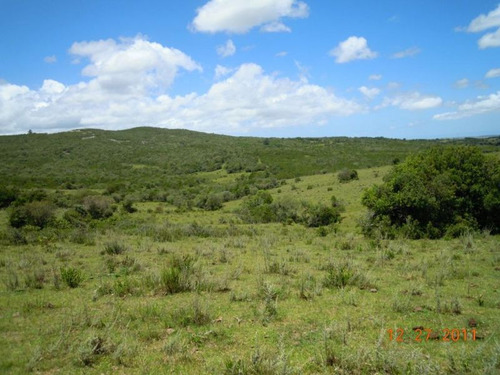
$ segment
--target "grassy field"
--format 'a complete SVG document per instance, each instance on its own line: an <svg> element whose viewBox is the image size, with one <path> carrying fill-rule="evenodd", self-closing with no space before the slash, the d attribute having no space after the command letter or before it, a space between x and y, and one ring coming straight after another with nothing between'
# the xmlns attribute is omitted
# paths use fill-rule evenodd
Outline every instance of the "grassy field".
<svg viewBox="0 0 500 375"><path fill-rule="evenodd" d="M269 191L274 198L327 203L333 194L346 206L341 223L317 229L297 224L250 224L242 221L238 211L247 197L229 200L220 210L182 209L167 201L135 201L136 212L130 214L119 207L112 216L81 228L45 228L11 232L8 226L8 210L1 210L0 279L3 283L0 295L0 373L146 374L153 373L193 374L400 374L496 374L500 372L500 237L484 233L469 233L451 240L364 239L357 224L366 213L359 200L364 188L380 182L390 166L358 169L359 179L342 185L331 172L283 180ZM251 174L243 171L229 174L223 169L191 173L188 178L226 187ZM58 190L58 196L78 195L80 189ZM133 172L152 169L134 161ZM57 216L62 218L67 208L58 208ZM25 236L16 243L17 236Z"/></svg>

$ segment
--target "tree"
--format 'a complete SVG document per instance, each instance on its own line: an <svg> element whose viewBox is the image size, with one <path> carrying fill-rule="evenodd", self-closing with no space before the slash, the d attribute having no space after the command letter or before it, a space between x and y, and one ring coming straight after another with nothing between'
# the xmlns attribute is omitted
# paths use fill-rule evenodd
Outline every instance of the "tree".
<svg viewBox="0 0 500 375"><path fill-rule="evenodd" d="M358 180L358 174L356 170L352 169L342 169L337 175L339 182L344 183L349 182L353 180Z"/></svg>
<svg viewBox="0 0 500 375"><path fill-rule="evenodd" d="M372 187L365 191L361 201L371 211L371 215L365 224L364 231L368 234L377 228L387 233L396 231L413 238L428 237L433 238L448 235L456 236L467 229L489 229L497 233L500 228L500 163L496 160L486 158L478 148L463 146L434 147L425 152L411 156L404 162L394 167L384 180L384 184Z"/></svg>

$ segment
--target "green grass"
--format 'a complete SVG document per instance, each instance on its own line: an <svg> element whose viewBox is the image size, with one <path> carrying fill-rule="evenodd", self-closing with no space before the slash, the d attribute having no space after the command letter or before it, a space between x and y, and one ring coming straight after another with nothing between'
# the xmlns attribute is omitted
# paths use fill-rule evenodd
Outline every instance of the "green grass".
<svg viewBox="0 0 500 375"><path fill-rule="evenodd" d="M304 177L297 183L294 178L270 192L276 197L282 196L314 202L327 201L334 194L347 206L342 222L321 236L317 229L296 225L268 224L242 224L234 210L241 205L241 200L225 203L222 210L214 212L201 211L179 212L167 204L158 212L158 203L138 203L136 214L115 213L114 218L91 230L95 244L86 245L55 238L44 239L44 231L37 231L41 241L30 241L25 245L5 245L1 247L0 277L3 282L0 298L0 332L3 344L0 349L0 368L3 373L51 372L96 374L112 372L135 373L297 373L496 373L499 369L500 298L498 294L498 269L500 265L499 237L480 233L453 240L369 240L360 235L355 223L364 213L358 199L363 188L382 180L385 168L359 170L359 180L340 185L332 173ZM442 329L467 329L467 342L416 341L413 329L419 325L443 335ZM71 288L60 278L62 268L83 275L77 287ZM404 329L405 343L390 342L388 330ZM472 341L468 320L475 319L478 340ZM163 238L157 234L163 228L177 234ZM5 222L6 211L1 211L0 219ZM17 275L17 287L12 276Z"/></svg>
<svg viewBox="0 0 500 375"><path fill-rule="evenodd" d="M444 141L413 141L336 138L310 139L280 139L236 138L180 131L142 128L119 132L93 130L47 135L0 137L0 178L19 189L22 197L30 194L30 187L42 188L57 208L54 222L42 229L27 227L15 230L9 227L9 209L0 209L0 372L4 374L51 373L99 374L105 373L242 374L470 374L497 374L500 370L500 236L483 233L468 233L454 240L369 239L362 236L358 224L367 213L359 200L364 189L382 181L394 159L439 142L477 143L486 151L497 151L497 138ZM330 204L333 194L345 207L340 223L313 229L299 224L246 224L239 215L240 208L259 188L268 190L275 200ZM113 198L113 216L94 220L81 210L85 196L105 195ZM221 210L210 211L197 207L198 200L210 194L226 194ZM339 184L336 171L345 167L357 169L359 180ZM466 329L467 341L443 341L443 329ZM440 339L416 342L416 327L431 329ZM125 200L134 201L135 213L121 209ZM403 329L405 342L396 342L397 331ZM245 168L260 168L263 163L266 169L246 173ZM227 172L241 162L244 170ZM471 339L474 328L477 340Z"/></svg>

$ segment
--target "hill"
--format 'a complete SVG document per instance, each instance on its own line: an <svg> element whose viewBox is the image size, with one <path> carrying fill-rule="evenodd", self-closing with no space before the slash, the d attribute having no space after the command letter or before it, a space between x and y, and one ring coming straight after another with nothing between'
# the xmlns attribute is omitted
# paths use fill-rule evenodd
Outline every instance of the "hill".
<svg viewBox="0 0 500 375"><path fill-rule="evenodd" d="M231 173L245 171L265 171L279 179L331 172L344 168L363 168L391 164L395 161L404 159L408 154L439 143L454 143L477 144L486 151L498 150L500 143L500 137L441 140L404 140L380 138L349 138L345 137L323 138L271 138L235 137L202 133L184 130L173 130L143 127L120 131L108 131L89 129L52 134L31 134L0 137L0 179L10 184L31 187L61 188L68 187L104 188L109 184L118 181L140 186L148 185L165 186L169 177L223 169Z"/></svg>

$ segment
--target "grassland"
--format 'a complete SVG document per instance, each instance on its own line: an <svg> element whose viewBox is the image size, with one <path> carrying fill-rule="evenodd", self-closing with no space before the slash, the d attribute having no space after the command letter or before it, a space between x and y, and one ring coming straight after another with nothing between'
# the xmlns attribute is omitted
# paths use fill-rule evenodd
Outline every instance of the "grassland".
<svg viewBox="0 0 500 375"><path fill-rule="evenodd" d="M33 135L48 140L47 146L37 142L36 153L27 155L26 171L15 173L12 168L20 163L18 151L5 147L1 152L9 155L1 170L15 185L22 183L44 189L52 201L69 202L84 194L117 194L108 187L117 179L127 186L118 190L122 197L131 196L137 211L130 213L119 206L112 216L77 227L60 224L72 204L58 204L57 224L40 229L30 227L15 231L9 227L9 209L0 210L0 338L0 373L142 374L147 373L196 374L383 374L497 374L500 370L500 237L484 233L465 233L461 238L446 240L369 239L362 236L357 224L366 213L359 200L365 187L381 182L394 158L400 158L427 143L408 144L401 141L401 151L384 148L363 162L338 157L340 166L358 167L359 180L341 184L336 177L337 164L308 163L304 149L291 142L288 150L299 147L298 167L293 167L295 161L274 150L255 159L267 166L262 171L229 171L222 165L237 160L230 158L214 169L174 172L145 151L139 156L113 154L115 148L98 147L110 157L99 162L94 150L88 147L89 159L101 164L96 172L82 154L69 164L53 164L52 177L44 177L57 153L40 160L41 170L30 177L27 171L34 170L44 150L67 147L44 135ZM328 202L333 194L346 206L341 223L313 229L299 224L251 224L243 222L238 212L248 197L233 195L218 211L185 206L168 199L144 199L143 186L166 168L168 179L193 182L179 185L195 201L200 194L228 189L242 180L255 188L253 176L278 180L267 187L273 198L315 203ZM244 139L246 153L256 146L256 153L284 140ZM446 335L445 329L459 329L459 340ZM416 328L432 330L432 335L423 334L419 343ZM120 159L114 176L103 175ZM132 132L112 134L115 140L131 136ZM354 152L353 140L345 139L347 150ZM403 343L395 340L399 329L404 330ZM73 180L69 190L64 177L66 171ZM183 163L173 157L172 161L180 171ZM323 139L321 149L335 140ZM312 147L309 140L292 140ZM496 146L490 144L483 147L493 152ZM367 147L375 147L377 140L370 140ZM163 184L146 189L162 190ZM74 171L60 166L74 165ZM395 333L390 341L389 328ZM321 159L320 152L311 159Z"/></svg>

